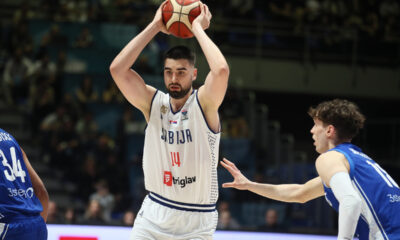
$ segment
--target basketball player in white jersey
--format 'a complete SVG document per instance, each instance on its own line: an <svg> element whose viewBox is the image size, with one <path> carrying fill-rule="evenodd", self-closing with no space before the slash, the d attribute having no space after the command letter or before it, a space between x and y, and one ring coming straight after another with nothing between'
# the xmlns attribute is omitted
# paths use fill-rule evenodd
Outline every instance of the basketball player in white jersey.
<svg viewBox="0 0 400 240"><path fill-rule="evenodd" d="M218 113L218 109L223 100L227 87L229 75L228 64L219 49L207 35L204 30L210 26L211 14L207 6L200 2L201 14L192 22L192 31L200 46L209 64L210 70L203 85L197 90L192 89L192 82L197 78L197 70L195 66L195 55L187 48L182 46L174 47L166 53L164 61L164 80L168 95L146 84L139 74L131 68L146 45L161 31L168 34L161 17L161 6L158 10L152 22L140 33L130 41L111 63L110 70L113 78L119 88L128 101L142 112L147 122L144 145L143 166L145 181L145 188L149 193L144 200L134 224L131 239L211 239L217 224L217 213L215 207L218 196L217 168L220 133L220 121Z"/></svg>

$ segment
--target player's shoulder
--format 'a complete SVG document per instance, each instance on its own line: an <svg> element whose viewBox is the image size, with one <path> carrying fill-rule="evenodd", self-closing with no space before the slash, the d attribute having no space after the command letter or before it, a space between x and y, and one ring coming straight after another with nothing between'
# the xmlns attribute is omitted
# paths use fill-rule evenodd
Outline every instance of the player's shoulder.
<svg viewBox="0 0 400 240"><path fill-rule="evenodd" d="M334 165L343 163L343 161L346 161L346 158L344 154L340 152L333 150L329 151L328 151L319 155L316 161L316 164L317 166L321 164L326 165Z"/></svg>
<svg viewBox="0 0 400 240"><path fill-rule="evenodd" d="M164 102L168 100L169 98L169 94L167 94L163 92L162 91L157 89L154 93L152 97L151 103L153 106L154 102Z"/></svg>
<svg viewBox="0 0 400 240"><path fill-rule="evenodd" d="M330 150L320 155L321 156L323 156L325 158L334 158L345 157L345 156L342 152L335 150L337 149L334 149Z"/></svg>
<svg viewBox="0 0 400 240"><path fill-rule="evenodd" d="M14 141L14 139L12 135L6 131L0 128L0 141L4 141L8 142L10 141Z"/></svg>

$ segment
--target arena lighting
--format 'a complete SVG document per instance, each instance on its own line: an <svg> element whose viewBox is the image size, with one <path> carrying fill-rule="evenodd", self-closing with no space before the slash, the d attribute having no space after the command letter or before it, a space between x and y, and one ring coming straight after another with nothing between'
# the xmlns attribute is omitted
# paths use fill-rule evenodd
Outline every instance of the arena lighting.
<svg viewBox="0 0 400 240"><path fill-rule="evenodd" d="M129 236L131 231L131 227L105 226L95 226L73 225L62 225L48 224L48 240L114 240L118 239L123 240L129 240ZM257 240L266 240L264 239L273 240L335 240L337 236L325 236L317 235L295 234L273 233L248 232L237 231L217 231L214 235L214 240L242 240L246 239Z"/></svg>

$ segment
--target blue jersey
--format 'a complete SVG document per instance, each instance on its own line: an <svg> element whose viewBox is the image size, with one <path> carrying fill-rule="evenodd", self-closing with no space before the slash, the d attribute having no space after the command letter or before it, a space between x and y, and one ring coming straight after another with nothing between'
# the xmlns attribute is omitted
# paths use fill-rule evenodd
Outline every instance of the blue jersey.
<svg viewBox="0 0 400 240"><path fill-rule="evenodd" d="M343 143L328 151L336 151L342 153L348 161L350 166L350 177L354 188L362 200L361 215L358 223L356 232L360 240L377 239L388 239L392 240L396 239L400 239L400 190L398 185L380 166L364 153L356 146L350 143ZM326 199L333 208L338 211L339 204L331 189L324 186Z"/></svg>
<svg viewBox="0 0 400 240"><path fill-rule="evenodd" d="M19 221L30 216L38 216L43 209L41 203L34 193L33 187L23 158L23 154L20 147L15 139L8 133L1 129L0 130L0 223L9 223Z"/></svg>

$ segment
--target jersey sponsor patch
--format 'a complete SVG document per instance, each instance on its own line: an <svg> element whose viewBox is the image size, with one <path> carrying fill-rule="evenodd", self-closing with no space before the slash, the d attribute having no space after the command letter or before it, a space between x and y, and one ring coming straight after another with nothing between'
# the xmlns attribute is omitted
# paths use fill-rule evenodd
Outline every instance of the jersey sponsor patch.
<svg viewBox="0 0 400 240"><path fill-rule="evenodd" d="M172 186L172 173L169 171L164 171L164 184L168 186Z"/></svg>
<svg viewBox="0 0 400 240"><path fill-rule="evenodd" d="M188 184L191 184L196 182L196 176L191 177L185 176L184 178L176 177L176 178L171 175L173 174L169 171L164 171L164 184L168 186L172 186L172 184L178 184L181 188L185 188Z"/></svg>

